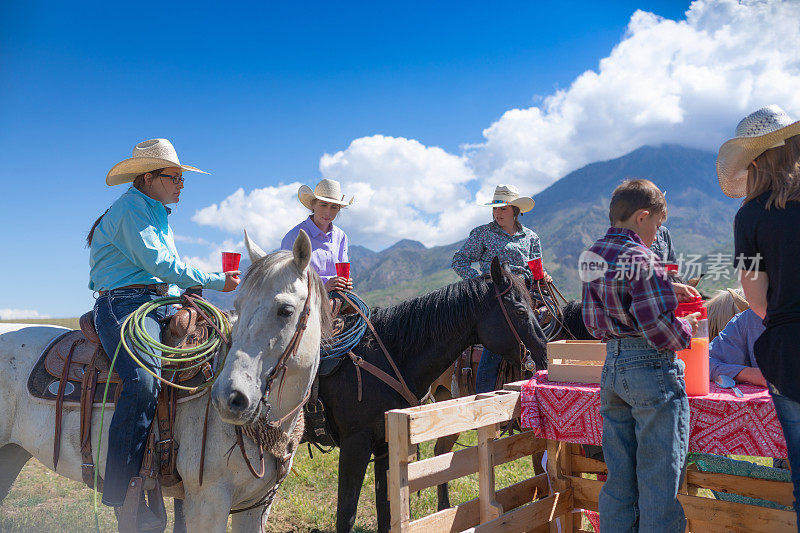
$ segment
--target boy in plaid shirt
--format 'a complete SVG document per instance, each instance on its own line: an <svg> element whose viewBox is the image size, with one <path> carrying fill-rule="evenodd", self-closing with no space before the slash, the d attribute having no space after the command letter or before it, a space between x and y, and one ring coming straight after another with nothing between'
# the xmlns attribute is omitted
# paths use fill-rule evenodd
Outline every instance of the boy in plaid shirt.
<svg viewBox="0 0 800 533"><path fill-rule="evenodd" d="M697 314L682 319L674 317L679 297L687 299L697 294L696 289L670 282L660 261L649 248L667 213L666 201L661 191L650 180L627 180L613 192L609 210L610 227L605 235L581 256L582 310L585 325L593 336L607 343L607 354L601 380L601 413L603 417L603 449L609 475L599 497L601 529L604 533L620 531L647 531L684 532L686 525L685 514L676 497L688 450L689 430L689 410L684 381L684 363L675 357L675 351L686 348L697 325Z"/></svg>

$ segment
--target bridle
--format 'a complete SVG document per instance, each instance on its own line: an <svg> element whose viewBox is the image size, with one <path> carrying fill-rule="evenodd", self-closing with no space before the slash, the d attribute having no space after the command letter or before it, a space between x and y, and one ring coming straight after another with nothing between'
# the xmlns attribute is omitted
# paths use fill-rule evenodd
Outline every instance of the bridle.
<svg viewBox="0 0 800 533"><path fill-rule="evenodd" d="M266 418L271 409L271 405L267 401L273 382L279 373L281 373L281 378L278 390L278 399L275 404L279 402L282 391L287 368L287 362L289 358L296 355L304 333L306 329L310 313L311 288L312 289L310 273L307 273L307 279L308 293L294 333L292 337L281 355L277 363L264 378L266 382L264 393L259 401L266 406L266 412L261 415ZM296 414L303 406L307 402L311 392L309 387L309 390L297 406L282 417L275 421L266 420L266 425L272 428L277 429L287 420Z"/></svg>
<svg viewBox="0 0 800 533"><path fill-rule="evenodd" d="M502 298L505 294L509 293L513 286L513 281L509 280L509 285L501 292L496 283L493 283L495 295L508 325L518 344L518 353L520 366L531 372L535 370L536 366L530 352L525 345L515 327L503 302Z"/></svg>
<svg viewBox="0 0 800 533"><path fill-rule="evenodd" d="M273 383L280 373L281 377L278 389L278 403L282 392L288 361L291 357L296 355L304 333L306 329L310 313L310 304L312 293L311 275L308 271L307 279L308 294L296 326L295 332L278 360L277 364L265 375L266 386L259 403L266 405L266 410L262 415L266 426L273 429L279 429L283 423L295 415L305 405L311 394L311 387L296 407L277 420L271 421L266 419L272 407L267 401ZM263 478L265 471L263 444L257 441L261 465L260 472L256 471L251 464L244 447L242 427L237 425L235 429L237 443L251 473L257 478Z"/></svg>

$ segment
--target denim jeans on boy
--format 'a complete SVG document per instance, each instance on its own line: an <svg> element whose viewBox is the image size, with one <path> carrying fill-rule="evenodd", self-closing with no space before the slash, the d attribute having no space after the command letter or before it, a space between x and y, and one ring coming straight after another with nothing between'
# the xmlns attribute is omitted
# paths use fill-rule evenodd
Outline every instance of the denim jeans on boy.
<svg viewBox="0 0 800 533"><path fill-rule="evenodd" d="M800 404L786 396L782 395L771 383L769 389L784 435L787 447L789 462L791 466L791 476L794 488L794 508L797 515L797 527L800 532L800 480L800 446Z"/></svg>
<svg viewBox="0 0 800 533"><path fill-rule="evenodd" d="M684 532L686 525L683 509L676 497L688 452L689 428L689 409L684 380L684 364L676 358L674 352L656 350L643 338L628 338L608 341L606 359L601 378L601 414L603 418L603 448L609 476L598 498L602 533L625 532Z"/></svg>
<svg viewBox="0 0 800 533"><path fill-rule="evenodd" d="M102 502L110 506L122 506L130 479L138 474L145 449L146 439L156 408L159 382L136 363L124 349L120 349L113 367L123 382L123 388L114 410L107 440L108 446ZM156 292L145 288L130 288L109 291L97 298L94 308L95 326L104 349L109 358L113 358L120 339L120 328L125 318L143 304L159 297ZM147 315L144 328L153 339L160 340L161 326L157 320L166 315L164 306ZM160 367L160 360L137 353L137 358Z"/></svg>
<svg viewBox="0 0 800 533"><path fill-rule="evenodd" d="M495 390L496 383L499 372L500 365L502 361L502 356L496 354L484 348L477 370L476 381L476 393L483 393Z"/></svg>

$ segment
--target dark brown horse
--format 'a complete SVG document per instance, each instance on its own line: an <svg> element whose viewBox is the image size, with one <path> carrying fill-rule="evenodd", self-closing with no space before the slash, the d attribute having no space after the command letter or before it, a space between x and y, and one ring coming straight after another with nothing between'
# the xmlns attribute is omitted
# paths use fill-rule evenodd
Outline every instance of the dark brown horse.
<svg viewBox="0 0 800 533"><path fill-rule="evenodd" d="M413 394L419 399L426 394L431 384L469 346L479 343L518 365L520 360L519 345L510 325L517 331L537 366L544 368L546 360L546 339L535 318L526 286L522 280L510 274L495 257L489 277L461 281L393 307L372 311L372 322ZM408 402L398 393L372 374L361 371L360 380L355 367L346 359L338 371L319 380L319 395L325 405L332 432L340 448L337 523L337 532L349 532L353 528L358 500L367 465L374 454L378 531L389 531L390 515L387 494L388 448L385 438L384 413L389 410L408 407ZM372 335L368 332L353 352L392 376L393 371ZM511 324L507 320L501 306L505 308ZM363 396L359 402L359 387Z"/></svg>
<svg viewBox="0 0 800 533"><path fill-rule="evenodd" d="M430 394L437 403L456 398L475 394L475 384L478 364L482 351L481 347L471 347L431 385ZM573 300L564 305L558 317L564 327L558 328L559 335L549 340L572 339L580 339L589 340L593 338L589 333L582 320L580 302ZM500 389L504 384L526 378L531 375L517 362L504 361L500 369L495 388ZM437 439L434 450L436 456L451 452L460 434L454 434ZM450 507L448 486L447 483L437 486L438 510ZM537 364L538 369L542 367Z"/></svg>

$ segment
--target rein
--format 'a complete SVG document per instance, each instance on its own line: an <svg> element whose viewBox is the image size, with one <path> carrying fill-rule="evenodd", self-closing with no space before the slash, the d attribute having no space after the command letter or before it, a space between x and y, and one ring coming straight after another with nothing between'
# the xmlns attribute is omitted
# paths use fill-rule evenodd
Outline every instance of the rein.
<svg viewBox="0 0 800 533"><path fill-rule="evenodd" d="M495 295L497 299L506 321L518 344L518 351L520 366L527 368L528 361L531 361L531 353L527 348L522 340L515 327L502 300L502 296L510 292L510 291L513 286L513 282L510 281L508 287L501 292L498 287L497 284L493 283Z"/></svg>
<svg viewBox="0 0 800 533"><path fill-rule="evenodd" d="M360 357L355 355L352 351L347 354L356 366L357 371L362 368L377 377L397 392L413 407L419 406L419 401L415 394L410 390L397 366L385 346L370 320L356 304L341 291L340 294L345 300L360 316L366 323L375 338L397 377L397 380L379 368ZM361 400L360 371L357 375L359 383L359 401Z"/></svg>

